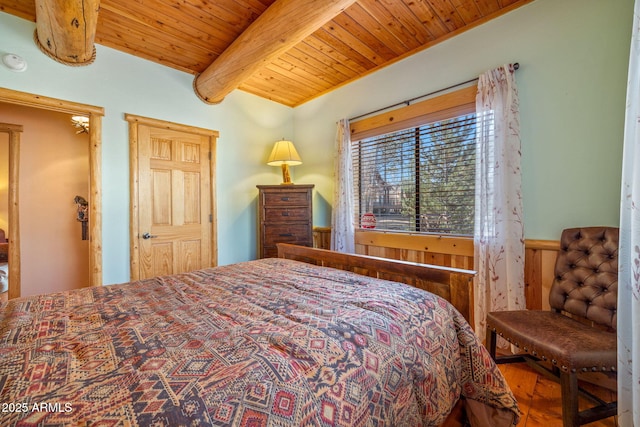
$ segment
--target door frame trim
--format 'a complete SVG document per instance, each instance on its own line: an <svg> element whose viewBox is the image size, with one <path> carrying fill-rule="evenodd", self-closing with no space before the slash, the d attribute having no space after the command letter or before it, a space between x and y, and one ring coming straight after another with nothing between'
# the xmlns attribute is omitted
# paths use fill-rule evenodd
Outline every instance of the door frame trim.
<svg viewBox="0 0 640 427"><path fill-rule="evenodd" d="M102 273L102 196L101 173L102 118L104 114L104 108L100 107L63 100L4 88L0 88L0 102L17 105L76 115L88 115L90 120L89 141L89 231L90 238L89 247L89 258L90 286L101 286L103 282ZM20 242L19 227L13 227L11 222L16 220L19 225L19 218L10 218L10 243ZM20 295L20 284L15 285L12 293L12 279L10 275L9 279L10 299ZM19 190L19 182L16 182L16 196L16 202ZM13 170L18 170L15 164ZM17 206L15 210L17 216Z"/></svg>
<svg viewBox="0 0 640 427"><path fill-rule="evenodd" d="M211 266L217 265L218 254L217 249L217 220L215 175L216 161L216 143L219 136L218 131L161 120L125 113L124 119L129 123L129 156L130 180L130 281L139 280L139 218L138 214L139 194L139 185L138 176L139 172L138 135L138 125L145 125L150 127L194 134L209 137L210 154L209 158L211 214Z"/></svg>
<svg viewBox="0 0 640 427"><path fill-rule="evenodd" d="M8 161L9 170L8 185L8 222L9 226L8 235L8 242L10 242L8 254L8 260L9 264L8 271L9 276L8 287L8 299L19 298L21 291L20 251L19 228L19 188L18 184L19 172L20 147L21 135L23 131L23 126L14 124L0 123L0 133L7 133L9 138L8 143L8 152L9 156Z"/></svg>

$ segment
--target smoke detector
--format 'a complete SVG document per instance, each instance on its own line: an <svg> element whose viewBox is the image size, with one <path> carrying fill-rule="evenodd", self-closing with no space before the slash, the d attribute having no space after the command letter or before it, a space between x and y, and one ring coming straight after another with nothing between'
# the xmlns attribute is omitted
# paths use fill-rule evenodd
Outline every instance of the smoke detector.
<svg viewBox="0 0 640 427"><path fill-rule="evenodd" d="M12 71L21 72L25 71L27 68L27 63L23 58L18 55L14 54L5 54L2 58L3 64Z"/></svg>

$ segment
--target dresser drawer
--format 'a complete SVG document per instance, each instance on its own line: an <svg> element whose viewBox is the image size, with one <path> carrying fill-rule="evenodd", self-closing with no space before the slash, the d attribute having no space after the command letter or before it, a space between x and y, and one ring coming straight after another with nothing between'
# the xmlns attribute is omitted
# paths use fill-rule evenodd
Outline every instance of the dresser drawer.
<svg viewBox="0 0 640 427"><path fill-rule="evenodd" d="M273 245L276 243L285 243L308 244L312 237L312 233L310 233L311 228L308 224L292 225L283 224L281 225L265 225L264 230L264 241L266 245Z"/></svg>
<svg viewBox="0 0 640 427"><path fill-rule="evenodd" d="M265 225L263 229L262 243L262 257L277 257L277 243L288 243L306 246L312 246L313 242L313 236L309 232L310 226L306 224L294 225L289 225L284 224L280 225Z"/></svg>
<svg viewBox="0 0 640 427"><path fill-rule="evenodd" d="M262 252L261 256L264 258L277 258L277 247L275 246L263 246L262 248Z"/></svg>
<svg viewBox="0 0 640 427"><path fill-rule="evenodd" d="M286 193L282 192L264 192L263 195L264 201L263 199L263 204L275 207L278 206L293 206L300 205L305 206L309 204L309 192L296 191L296 192L291 191Z"/></svg>
<svg viewBox="0 0 640 427"><path fill-rule="evenodd" d="M287 222L298 221L309 221L311 217L310 209L307 207L297 207L293 208L279 207L264 207L264 219L265 223Z"/></svg>

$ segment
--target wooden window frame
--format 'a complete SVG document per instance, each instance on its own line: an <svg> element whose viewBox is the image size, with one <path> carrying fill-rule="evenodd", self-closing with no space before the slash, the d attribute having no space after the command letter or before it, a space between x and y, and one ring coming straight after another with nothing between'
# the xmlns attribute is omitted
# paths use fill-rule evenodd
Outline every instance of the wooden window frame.
<svg viewBox="0 0 640 427"><path fill-rule="evenodd" d="M464 88L381 114L355 121L350 124L350 133L352 141L358 140L382 134L418 126L425 123L437 121L476 111L475 102L477 89L474 85Z"/></svg>
<svg viewBox="0 0 640 427"><path fill-rule="evenodd" d="M387 112L355 121L350 124L351 141L357 141L414 127L419 127L423 125L464 115L475 113L476 109L475 99L477 90L476 86L469 86L451 92ZM383 230L387 233L408 233L431 234L426 232ZM356 231L364 230L356 224Z"/></svg>

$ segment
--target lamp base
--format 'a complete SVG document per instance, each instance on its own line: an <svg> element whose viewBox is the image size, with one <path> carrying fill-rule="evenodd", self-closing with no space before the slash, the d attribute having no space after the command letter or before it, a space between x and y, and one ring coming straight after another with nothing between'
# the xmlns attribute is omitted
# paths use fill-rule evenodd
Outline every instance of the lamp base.
<svg viewBox="0 0 640 427"><path fill-rule="evenodd" d="M284 163L281 166L283 178L283 183L282 181L281 185L291 185L295 184L291 181L291 178L288 164Z"/></svg>

